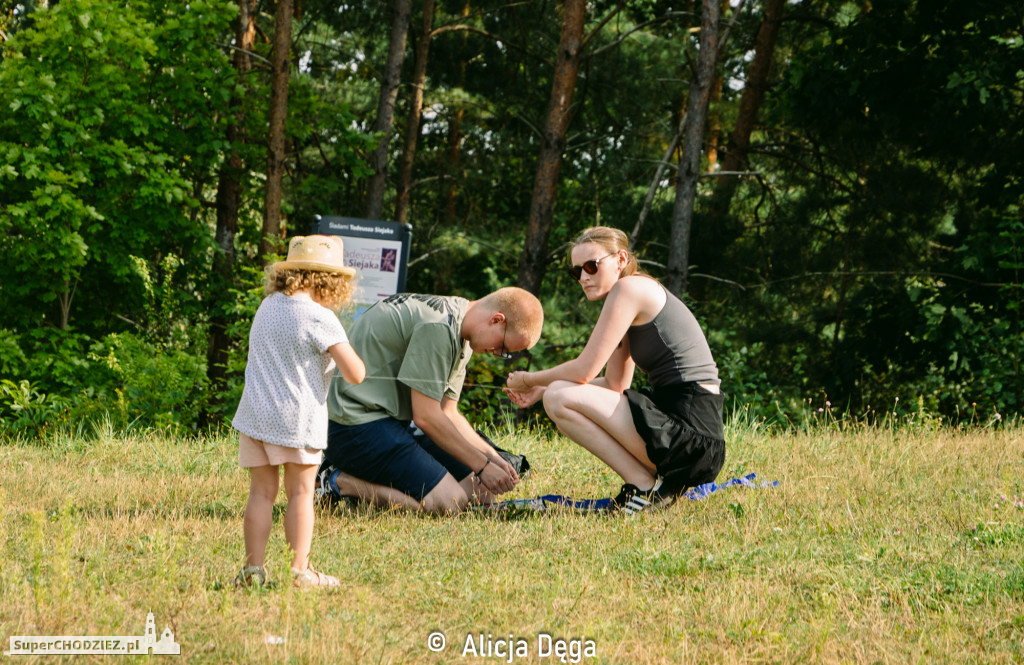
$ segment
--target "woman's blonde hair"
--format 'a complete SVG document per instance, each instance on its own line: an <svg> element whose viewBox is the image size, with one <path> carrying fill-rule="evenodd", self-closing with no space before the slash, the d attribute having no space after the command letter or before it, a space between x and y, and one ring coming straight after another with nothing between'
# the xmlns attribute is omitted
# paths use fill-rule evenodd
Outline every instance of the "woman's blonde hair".
<svg viewBox="0 0 1024 665"><path fill-rule="evenodd" d="M624 232L615 228L604 226L594 226L586 229L579 234L570 247L570 251L577 246L586 243L594 243L603 247L610 253L616 253L623 250L627 251L627 262L620 273L620 277L634 275L651 276L639 268L635 254L628 251L628 238Z"/></svg>
<svg viewBox="0 0 1024 665"><path fill-rule="evenodd" d="M281 269L273 270L268 268L265 272L264 289L264 297L276 292L280 292L290 296L299 291L310 289L319 303L336 312L351 301L354 290L354 278L343 274L316 270L294 269Z"/></svg>

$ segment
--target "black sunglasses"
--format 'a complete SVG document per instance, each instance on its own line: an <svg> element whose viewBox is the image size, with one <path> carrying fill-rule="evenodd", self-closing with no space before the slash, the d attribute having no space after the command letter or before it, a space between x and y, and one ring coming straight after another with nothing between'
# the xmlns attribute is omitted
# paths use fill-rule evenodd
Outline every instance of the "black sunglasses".
<svg viewBox="0 0 1024 665"><path fill-rule="evenodd" d="M497 355L501 358L508 360L512 359L512 355L507 349L505 345L506 338L507 332L507 320L506 318L502 343L501 352Z"/></svg>
<svg viewBox="0 0 1024 665"><path fill-rule="evenodd" d="M579 281L584 271L590 275L596 274L598 270L598 264L604 259L618 254L618 252L613 252L594 260L589 260L578 266L575 265L567 270L574 280Z"/></svg>

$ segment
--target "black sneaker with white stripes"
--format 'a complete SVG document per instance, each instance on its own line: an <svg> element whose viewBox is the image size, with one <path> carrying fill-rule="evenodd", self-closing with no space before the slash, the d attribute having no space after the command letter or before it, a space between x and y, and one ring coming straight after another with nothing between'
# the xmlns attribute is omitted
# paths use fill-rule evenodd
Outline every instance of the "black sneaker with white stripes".
<svg viewBox="0 0 1024 665"><path fill-rule="evenodd" d="M316 478L314 492L314 503L318 504L322 503L326 504L334 502L339 498L332 489L330 482L331 477L337 470L325 458L320 465Z"/></svg>
<svg viewBox="0 0 1024 665"><path fill-rule="evenodd" d="M667 494L662 494L661 489L664 481L661 477L657 477L654 486L648 490L642 490L633 484L627 483L623 485L618 495L611 500L610 511L620 512L626 515L634 515L641 512L666 507L674 501L674 496Z"/></svg>

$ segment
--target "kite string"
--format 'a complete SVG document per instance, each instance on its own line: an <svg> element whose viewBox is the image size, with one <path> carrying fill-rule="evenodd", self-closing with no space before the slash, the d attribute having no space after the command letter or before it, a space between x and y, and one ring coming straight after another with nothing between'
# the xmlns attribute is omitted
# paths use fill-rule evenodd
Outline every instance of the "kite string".
<svg viewBox="0 0 1024 665"><path fill-rule="evenodd" d="M489 390L503 390L506 386L503 384L468 383L464 385L464 389L472 389L477 388ZM382 380L397 381L398 379L392 376L374 375L367 374L363 380L369 379ZM424 383L447 383L436 379L417 379L417 382Z"/></svg>

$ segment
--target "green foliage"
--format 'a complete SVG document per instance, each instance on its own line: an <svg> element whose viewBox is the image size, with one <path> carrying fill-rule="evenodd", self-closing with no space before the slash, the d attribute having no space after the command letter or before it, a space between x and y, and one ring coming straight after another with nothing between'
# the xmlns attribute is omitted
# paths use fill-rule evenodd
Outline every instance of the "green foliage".
<svg viewBox="0 0 1024 665"><path fill-rule="evenodd" d="M735 328L708 331L709 345L713 351L726 399L725 406L726 414L745 407L754 416L775 420L781 412L788 418L796 418L803 415L803 399L805 386L793 386L787 382L781 382L774 372L780 367L764 342L745 343L738 339ZM803 369L797 365L793 372L799 374Z"/></svg>
<svg viewBox="0 0 1024 665"><path fill-rule="evenodd" d="M0 383L0 435L12 437L18 435L34 438L40 437L50 428L59 422L61 416L66 410L66 403L59 397L41 392L27 380L15 382L4 378Z"/></svg>
<svg viewBox="0 0 1024 665"><path fill-rule="evenodd" d="M196 178L217 161L223 145L216 140L223 124L216 111L226 97L225 58L202 43L226 25L231 12L218 3L140 2L113 11L108 0L81 0L34 14L34 25L15 34L5 46L5 56L0 65L0 105L9 111L0 116L0 149L5 166L0 173L0 252L6 285L0 301L13 323L25 327L51 321L62 328L78 317L84 326L104 330L109 323L108 308L125 315L137 305L141 293L134 287L135 272L129 254L156 261L167 250L192 258L191 274L206 262L201 251L211 243L209 231L194 221Z"/></svg>
<svg viewBox="0 0 1024 665"><path fill-rule="evenodd" d="M37 278L14 284L10 295L37 295L39 287L60 286L76 283L88 257L89 239L105 217L93 195L93 187L117 183L119 177L146 166L162 166L160 155L153 155L140 144L128 145L121 136L141 130L129 92L140 85L147 70L144 55L156 50L144 26L137 24L130 14L99 12L94 19L95 3L87 2L61 6L41 19L37 29L19 33L10 49L18 55L6 57L0 72L0 90L4 90L2 104L13 112L4 116L0 146L6 157L5 205L0 216L0 228L5 230L4 256L14 266L37 266ZM160 168L161 180L153 189L180 190L180 182ZM128 119L109 135L99 136L111 124L107 118ZM53 301L58 295L50 288L37 296L44 302ZM81 41L83 49L69 49L66 44ZM114 196L124 190L115 186Z"/></svg>
<svg viewBox="0 0 1024 665"><path fill-rule="evenodd" d="M13 376L21 374L28 361L26 356L20 346L18 334L11 330L0 328L0 373L6 376Z"/></svg>
<svg viewBox="0 0 1024 665"><path fill-rule="evenodd" d="M105 412L114 418L114 423L123 427L131 423L149 427L179 429L192 429L198 421L204 406L206 378L203 356L192 349L156 345L130 333L109 335L94 346L90 354L91 358L108 370L112 379L102 389L107 401Z"/></svg>
<svg viewBox="0 0 1024 665"><path fill-rule="evenodd" d="M136 333L114 333L94 342L89 336L50 328L37 328L20 335L13 335L3 347L3 363L19 381L8 387L8 411L21 404L18 417L8 423L10 431L35 436L44 431L103 420L121 429L132 425L189 430L197 425L207 399L204 355L205 337L202 330L196 330L182 314L179 294L173 286L173 275L181 260L171 255L162 260L160 282L155 282L149 266L137 259L132 262L146 295L146 304L137 314L138 320L151 322L151 326ZM16 384L19 392L11 392Z"/></svg>
<svg viewBox="0 0 1024 665"><path fill-rule="evenodd" d="M16 381L4 379L0 391L0 416L5 434L36 438L71 428L79 428L85 423L106 422L122 432L129 426L190 430L197 424L206 400L205 366L195 349L151 342L130 332L110 335L84 349L80 336L49 340L54 349L48 353L42 348L33 352L33 359L40 365L31 376Z"/></svg>
<svg viewBox="0 0 1024 665"><path fill-rule="evenodd" d="M910 343L923 350L928 348L929 370L919 385L918 394L925 396L930 410L947 410L951 405L965 412L980 404L987 413L1004 413L1017 407L1023 394L1020 361L1024 348L1024 336L1019 319L1011 314L1009 318L995 304L985 304L954 296L943 283L914 288L911 294L918 307L920 324L908 334ZM913 377L907 376L901 384L914 386Z"/></svg>
<svg viewBox="0 0 1024 665"><path fill-rule="evenodd" d="M749 170L724 213L710 203L719 178L702 178L692 237L689 303L707 333L734 415L802 427L828 407L851 414L930 413L983 421L1018 410L1024 396L1019 359L1024 351L1020 306L1024 186L1024 42L1019 13L996 1L905 0L882 4L832 2L786 6L766 97L752 139ZM0 369L25 404L53 403L54 423L73 414L184 427L227 420L241 390L248 326L258 301L263 142L268 102L267 42L256 40L253 69L242 79L231 65L234 5L210 0L82 0L56 3L23 2L0 14L0 309L4 314ZM481 9L470 3L438 3L408 214L414 230L409 290L475 297L515 281L550 87L560 4L529 1ZM572 358L586 341L598 311L559 270L564 246L581 228L600 222L630 231L685 100L699 16L662 0L591 3L587 29L617 10L588 40L560 177L548 276L540 294L549 318L540 344L510 366L544 367ZM290 233L303 233L314 213L358 215L364 204L367 156L381 137L370 134L392 17L389 3L335 4L318 0L305 3L293 31L296 69L291 79L285 211ZM748 2L726 11L730 34L720 57L721 96L712 102L714 144L726 148L764 7ZM229 279L213 274L216 177L232 152L242 159L236 263ZM226 391L204 415L181 402L207 405L202 375L208 320L230 313L231 344ZM502 418L511 407L498 389L510 367L494 358L475 358L464 400L478 422ZM670 168L660 185L636 251L657 277L666 265L674 176ZM388 180L393 183L408 114L409 86L401 87L390 151ZM162 372L170 376L166 404L145 393ZM273 12L257 12L260 33L272 32ZM413 18L405 69L420 37ZM227 127L241 117L236 140L229 143Z"/></svg>
<svg viewBox="0 0 1024 665"><path fill-rule="evenodd" d="M1021 404L1020 349L1024 339L1018 309L1020 282L1019 262L1022 140L1020 71L1024 71L1024 43L1019 22L993 3L970 5L925 1L891 3L842 12L787 60L777 92L768 96L762 131L755 133L751 165L762 177L743 181L728 221L697 215L693 261L700 266L733 266L729 283L695 281L695 294L706 303L708 329L729 331L737 348L755 352L767 373L756 376L776 384L785 412L800 413L791 406L822 392L854 414L880 413L888 403L921 404L952 419L974 413L1000 414ZM725 376L744 381L745 358L722 357L713 343ZM700 230L749 225L723 248Z"/></svg>

